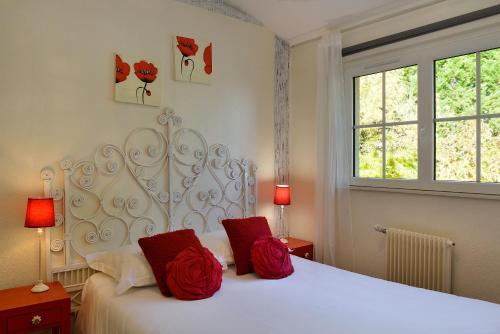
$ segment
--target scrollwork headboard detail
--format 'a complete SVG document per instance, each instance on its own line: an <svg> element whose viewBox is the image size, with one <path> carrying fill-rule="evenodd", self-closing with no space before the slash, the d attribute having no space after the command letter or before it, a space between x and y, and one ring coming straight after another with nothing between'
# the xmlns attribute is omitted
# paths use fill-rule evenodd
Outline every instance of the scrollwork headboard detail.
<svg viewBox="0 0 500 334"><path fill-rule="evenodd" d="M88 253L112 249L136 241L140 238L161 232L187 228L192 228L201 233L221 228L221 220L227 217L244 217L256 215L256 166L250 160L232 158L227 146L222 144L208 145L203 135L195 130L181 127L182 119L171 110L166 110L157 117L161 131L156 128L136 128L129 133L122 146L107 144L99 146L91 158L80 160L66 158L59 164L64 173L64 188L55 186L55 172L49 167L42 171L45 194L53 197L57 202L56 226L46 236L48 277L59 279L71 271L81 271L68 276L81 276L77 284L67 283L67 287L80 287L83 278L91 274L83 258Z"/></svg>

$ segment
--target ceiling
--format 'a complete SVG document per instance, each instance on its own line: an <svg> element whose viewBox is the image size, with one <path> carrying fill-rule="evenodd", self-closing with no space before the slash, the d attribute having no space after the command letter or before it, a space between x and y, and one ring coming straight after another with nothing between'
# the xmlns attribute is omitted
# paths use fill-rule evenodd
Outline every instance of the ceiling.
<svg viewBox="0 0 500 334"><path fill-rule="evenodd" d="M344 25L361 18L366 18L369 13L382 13L386 10L395 10L399 7L403 7L415 3L422 2L422 0L225 0L225 2L251 15L261 22L267 27L279 36L285 39L290 40L328 26Z"/></svg>

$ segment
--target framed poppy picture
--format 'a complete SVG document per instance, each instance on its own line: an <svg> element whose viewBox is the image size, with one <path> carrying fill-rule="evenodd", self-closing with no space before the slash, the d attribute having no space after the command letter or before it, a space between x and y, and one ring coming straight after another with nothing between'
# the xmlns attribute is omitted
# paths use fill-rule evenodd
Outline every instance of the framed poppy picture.
<svg viewBox="0 0 500 334"><path fill-rule="evenodd" d="M203 41L195 38L179 36L175 36L173 40L175 77L175 80L182 81L206 84L210 84L212 75L212 42Z"/></svg>
<svg viewBox="0 0 500 334"><path fill-rule="evenodd" d="M160 106L161 98L161 81L159 76L158 63L148 58L133 57L115 54L115 101L154 106Z"/></svg>

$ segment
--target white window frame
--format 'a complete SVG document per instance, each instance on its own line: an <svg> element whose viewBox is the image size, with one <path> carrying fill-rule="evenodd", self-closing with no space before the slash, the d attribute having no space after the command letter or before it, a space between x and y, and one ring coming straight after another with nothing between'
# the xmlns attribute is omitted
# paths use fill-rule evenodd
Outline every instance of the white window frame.
<svg viewBox="0 0 500 334"><path fill-rule="evenodd" d="M384 190L393 191L398 190L448 194L471 195L478 194L500 199L500 184L456 181L434 181L434 61L441 59L500 47L500 18L493 17L435 33L353 55L344 58L345 110L349 115L348 119L350 152L351 172L350 185L355 188L365 188L369 190ZM408 66L417 65L418 69L418 179L412 180L369 178L354 177L354 162L353 155L355 151L353 139L354 115L354 78L361 76Z"/></svg>
<svg viewBox="0 0 500 334"><path fill-rule="evenodd" d="M353 125L352 127L353 139L355 135L355 130L367 129L371 129L375 128L382 129L382 177L375 179L391 180L391 178L386 178L386 168L387 146L386 130L391 127L407 125L417 125L417 132L418 130L418 120L410 120L394 122L387 121L386 116L386 110L387 112L386 103L386 70L367 74L377 74L382 73L382 119L380 123L366 124L355 124L354 120L356 117L355 105L353 108ZM355 165L355 159L352 160L353 170L352 174L354 178L358 171L359 163ZM358 153L358 146L353 142L352 148L357 156ZM352 78L353 92L356 91L355 78ZM391 70L397 70L402 68L395 68ZM412 67L417 65L416 64L408 66ZM352 104L355 104L354 99Z"/></svg>
<svg viewBox="0 0 500 334"><path fill-rule="evenodd" d="M480 54L483 52L489 50L480 50L473 53L469 53L468 55L474 54L476 59L475 58L476 77L475 75L476 93L476 100L475 111L473 115L444 117L437 117L435 110L434 111L434 137L435 135L435 129L437 124L444 122L449 122L475 120L476 124L476 149L475 164L476 162L475 171L476 176L475 178L475 182L481 182L481 132L481 121L487 119L500 118L499 114L481 114L481 59ZM451 58L435 59L434 66L436 61L449 59ZM463 55L457 55L458 58ZM435 158L435 151L434 156ZM499 162L500 164L500 157Z"/></svg>

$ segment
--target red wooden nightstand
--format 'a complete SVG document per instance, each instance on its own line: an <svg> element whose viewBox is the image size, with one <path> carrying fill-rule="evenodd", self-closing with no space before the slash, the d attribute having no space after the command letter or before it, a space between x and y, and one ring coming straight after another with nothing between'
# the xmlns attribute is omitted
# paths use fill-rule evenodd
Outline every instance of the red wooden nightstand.
<svg viewBox="0 0 500 334"><path fill-rule="evenodd" d="M0 334L27 333L44 329L52 329L52 333L67 334L71 334L70 323L70 297L59 282L46 283L50 288L48 291L40 293L31 293L31 286L9 289L0 291Z"/></svg>
<svg viewBox="0 0 500 334"><path fill-rule="evenodd" d="M290 254L298 256L306 259L313 260L314 256L314 247L312 242L307 241L294 238L288 236L287 241L288 239L288 243L287 245L290 250Z"/></svg>

